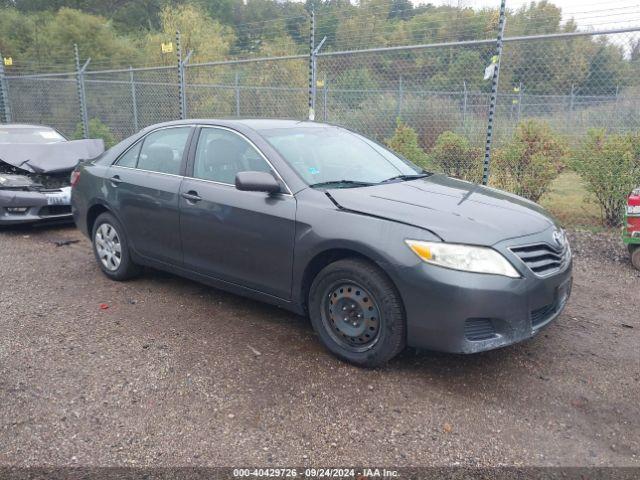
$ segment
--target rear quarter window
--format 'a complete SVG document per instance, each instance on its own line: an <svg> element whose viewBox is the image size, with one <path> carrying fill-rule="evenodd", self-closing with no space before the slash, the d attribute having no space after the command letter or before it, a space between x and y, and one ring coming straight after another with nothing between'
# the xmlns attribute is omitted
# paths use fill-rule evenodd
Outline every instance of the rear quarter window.
<svg viewBox="0 0 640 480"><path fill-rule="evenodd" d="M125 167L134 168L136 167L141 146L143 142L138 142L138 143L121 155L116 162L116 165Z"/></svg>

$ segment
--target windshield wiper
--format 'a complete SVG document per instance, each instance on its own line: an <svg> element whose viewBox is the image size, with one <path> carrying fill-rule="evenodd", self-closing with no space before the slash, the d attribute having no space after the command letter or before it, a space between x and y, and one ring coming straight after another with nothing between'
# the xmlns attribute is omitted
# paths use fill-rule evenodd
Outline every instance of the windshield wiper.
<svg viewBox="0 0 640 480"><path fill-rule="evenodd" d="M417 179L427 177L431 175L430 173L424 173L420 174L408 174L398 175L384 180L379 183L386 183L398 180L405 181Z"/></svg>
<svg viewBox="0 0 640 480"><path fill-rule="evenodd" d="M316 183L310 185L311 188L323 187L331 185L335 185L340 186L338 185L355 186L370 186L375 185L375 183L359 181L351 180L335 180L331 181L328 181Z"/></svg>

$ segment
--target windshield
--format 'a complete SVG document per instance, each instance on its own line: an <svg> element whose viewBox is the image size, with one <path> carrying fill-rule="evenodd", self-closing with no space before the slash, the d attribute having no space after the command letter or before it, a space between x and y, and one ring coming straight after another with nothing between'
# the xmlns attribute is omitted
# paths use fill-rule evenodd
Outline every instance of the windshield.
<svg viewBox="0 0 640 480"><path fill-rule="evenodd" d="M380 183L391 178L416 175L423 173L422 169L399 157L376 143L350 131L336 127L320 127L280 128L259 131L310 186L333 185L346 187L363 186Z"/></svg>
<svg viewBox="0 0 640 480"><path fill-rule="evenodd" d="M61 142L66 140L63 136L53 129L48 128L16 127L4 128L0 127L0 143L8 143L13 144L17 143L24 144L37 144Z"/></svg>

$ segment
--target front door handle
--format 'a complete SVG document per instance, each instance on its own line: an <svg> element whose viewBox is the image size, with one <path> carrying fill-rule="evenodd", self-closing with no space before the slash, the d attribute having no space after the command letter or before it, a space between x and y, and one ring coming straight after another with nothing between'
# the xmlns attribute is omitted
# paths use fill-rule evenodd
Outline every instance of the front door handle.
<svg viewBox="0 0 640 480"><path fill-rule="evenodd" d="M202 199L195 190L191 190L190 191L182 193L181 196L191 203L195 203L202 200Z"/></svg>
<svg viewBox="0 0 640 480"><path fill-rule="evenodd" d="M110 180L113 186L119 186L117 185L123 182L123 180L118 176L120 175L115 175L111 177Z"/></svg>

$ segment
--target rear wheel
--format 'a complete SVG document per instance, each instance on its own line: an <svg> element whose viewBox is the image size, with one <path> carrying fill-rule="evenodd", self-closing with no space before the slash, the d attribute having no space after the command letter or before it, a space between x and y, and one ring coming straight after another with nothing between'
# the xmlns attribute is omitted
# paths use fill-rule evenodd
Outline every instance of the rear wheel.
<svg viewBox="0 0 640 480"><path fill-rule="evenodd" d="M92 234L92 240L94 253L101 269L105 275L114 280L125 280L136 276L140 271L140 267L131 260L128 244L124 231L120 223L111 213L106 212L99 215L94 223Z"/></svg>
<svg viewBox="0 0 640 480"><path fill-rule="evenodd" d="M632 245L634 246L630 246L631 258L632 263L635 268L639 270L640 270L640 245Z"/></svg>
<svg viewBox="0 0 640 480"><path fill-rule="evenodd" d="M360 366L371 367L382 365L398 354L405 347L406 326L404 314L399 295L394 286L384 273L375 265L359 259L347 259L338 261L327 266L317 275L311 286L309 296L309 312L313 326L325 346L338 357Z"/></svg>

